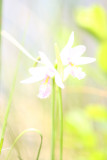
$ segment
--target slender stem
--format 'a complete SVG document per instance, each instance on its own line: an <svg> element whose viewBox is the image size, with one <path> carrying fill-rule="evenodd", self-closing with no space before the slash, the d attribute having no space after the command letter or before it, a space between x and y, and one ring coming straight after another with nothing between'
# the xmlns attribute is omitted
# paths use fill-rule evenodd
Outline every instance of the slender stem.
<svg viewBox="0 0 107 160"><path fill-rule="evenodd" d="M55 79L53 79L52 82L52 106L51 110L52 114L52 125L51 138L51 160L54 160L55 158Z"/></svg>
<svg viewBox="0 0 107 160"><path fill-rule="evenodd" d="M41 138L41 142L39 147L37 156L36 160L39 160L39 157L42 145L43 138L41 134L40 133Z"/></svg>
<svg viewBox="0 0 107 160"><path fill-rule="evenodd" d="M3 123L2 132L1 130L0 144L0 155L1 153L1 152L3 145L5 133L7 125L7 122L9 114L11 107L12 100L15 88L16 82L17 77L20 64L21 54L23 53L19 52L18 58L15 71L13 80L12 85L12 86L9 97L7 106L5 115ZM26 27L25 32L23 36L23 44L24 42L26 33L26 29L27 29ZM29 21L28 21L27 26L28 28L28 25Z"/></svg>
<svg viewBox="0 0 107 160"><path fill-rule="evenodd" d="M62 98L61 88L58 87L58 91L59 105L59 116L60 130L60 160L64 159L63 158L63 111Z"/></svg>
<svg viewBox="0 0 107 160"><path fill-rule="evenodd" d="M59 131L59 97L57 96L58 94L58 85L56 88L56 105L55 116L56 114L55 120L56 134L56 139L59 137L57 136Z"/></svg>
<svg viewBox="0 0 107 160"><path fill-rule="evenodd" d="M43 138L43 137L39 130L32 128L30 129L25 130L18 135L14 141L10 149L10 150L7 155L5 160L8 160L11 152L17 142L25 133L30 132L35 132L39 134L41 138L40 147L39 145L38 153L36 159L37 160L39 159L39 157L41 149Z"/></svg>
<svg viewBox="0 0 107 160"><path fill-rule="evenodd" d="M39 60L35 60L37 59L33 57L23 46L24 45L22 45L12 36L7 32L4 30L2 30L1 35L5 38L12 44L22 52L22 53L35 62L41 63L40 62Z"/></svg>
<svg viewBox="0 0 107 160"><path fill-rule="evenodd" d="M2 49L1 38L1 34L0 35L0 73L1 75L2 65ZM0 34L1 32L2 26L2 9L3 5L2 4L2 0L0 0ZM1 84L0 86L1 87ZM0 89L1 89L2 88L0 88Z"/></svg>
<svg viewBox="0 0 107 160"><path fill-rule="evenodd" d="M59 122L60 128L59 126L60 130L59 128L60 132L60 160L64 159L63 158L63 111L62 98L61 89L62 88L58 87L58 96L59 110ZM60 74L62 78L63 76L63 67L62 62L60 58L60 54L57 44L55 44L55 49L57 61L58 65L57 63L57 70Z"/></svg>
<svg viewBox="0 0 107 160"><path fill-rule="evenodd" d="M21 54L19 54L17 63L14 77L12 85L12 87L9 98L6 111L4 120L1 134L0 141L0 154L2 149L4 138L5 132L7 125L7 121L11 106L13 96L15 88L16 80L18 72L20 62L20 58Z"/></svg>
<svg viewBox="0 0 107 160"><path fill-rule="evenodd" d="M2 22L2 9L3 5L2 4L2 0L0 0L0 30L1 32Z"/></svg>

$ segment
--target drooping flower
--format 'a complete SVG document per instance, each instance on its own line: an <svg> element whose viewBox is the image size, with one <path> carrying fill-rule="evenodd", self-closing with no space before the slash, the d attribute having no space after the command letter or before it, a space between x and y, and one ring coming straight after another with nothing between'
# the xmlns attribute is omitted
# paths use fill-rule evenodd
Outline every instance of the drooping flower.
<svg viewBox="0 0 107 160"><path fill-rule="evenodd" d="M25 84L33 83L37 82L42 80L42 81L39 91L38 97L41 98L46 98L50 95L51 91L51 87L50 80L54 77L55 77L55 81L57 85L61 88L64 88L64 86L61 79L59 74L53 66L49 60L43 52L39 52L41 60L41 63L45 65L43 66L37 67L33 67L29 69L29 71L31 75L31 77L25 80L21 81L21 83L27 83Z"/></svg>
<svg viewBox="0 0 107 160"><path fill-rule="evenodd" d="M82 65L94 62L96 60L95 58L85 57L81 57L81 55L85 52L86 48L84 45L79 45L75 47L72 48L72 47L74 40L74 32L72 32L67 44L66 45L62 50L60 55L63 65L67 66L66 67L64 70L64 80L66 80L70 74L74 77L78 78L79 80L84 78L86 74L83 72L81 67L78 67L78 65Z"/></svg>

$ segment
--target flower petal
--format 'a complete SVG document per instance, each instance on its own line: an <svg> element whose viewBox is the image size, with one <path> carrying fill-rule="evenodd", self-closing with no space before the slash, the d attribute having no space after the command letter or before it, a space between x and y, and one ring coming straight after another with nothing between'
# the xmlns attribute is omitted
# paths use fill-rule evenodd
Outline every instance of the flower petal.
<svg viewBox="0 0 107 160"><path fill-rule="evenodd" d="M30 84L30 83L34 83L40 80L36 79L38 78L32 76L32 77L29 78L21 81L21 83Z"/></svg>
<svg viewBox="0 0 107 160"><path fill-rule="evenodd" d="M70 49L65 47L61 52L60 56L61 58L61 62L62 60L63 65L65 65L69 64L69 51Z"/></svg>
<svg viewBox="0 0 107 160"><path fill-rule="evenodd" d="M47 68L47 75L52 78L55 74L55 70L56 71L53 67L53 69L51 68Z"/></svg>
<svg viewBox="0 0 107 160"><path fill-rule="evenodd" d="M67 66L64 70L64 76L63 80L65 81L71 73L71 66Z"/></svg>
<svg viewBox="0 0 107 160"><path fill-rule="evenodd" d="M75 77L79 79L79 80L84 78L86 75L82 70L80 67L71 67L71 74L75 79Z"/></svg>
<svg viewBox="0 0 107 160"><path fill-rule="evenodd" d="M40 87L38 97L41 98L46 98L50 95L51 91L51 87L50 83L42 83Z"/></svg>
<svg viewBox="0 0 107 160"><path fill-rule="evenodd" d="M72 59L71 63L73 63L75 65L81 65L91 63L97 60L95 58L85 57L75 58L77 57L73 58Z"/></svg>
<svg viewBox="0 0 107 160"><path fill-rule="evenodd" d="M64 88L64 84L63 84L59 74L56 70L55 75L55 81L57 85L61 88Z"/></svg>
<svg viewBox="0 0 107 160"><path fill-rule="evenodd" d="M47 68L45 67L33 67L29 69L29 71L31 75L39 78L42 79L45 77L47 70Z"/></svg>
<svg viewBox="0 0 107 160"><path fill-rule="evenodd" d="M39 54L41 58L41 62L50 68L54 68L52 64L51 63L48 58L43 52L39 51Z"/></svg>
<svg viewBox="0 0 107 160"><path fill-rule="evenodd" d="M63 65L67 65L69 62L69 57L72 45L73 45L74 39L74 32L72 32L72 33L68 41L68 42L64 48L62 49L61 54L60 54Z"/></svg>
<svg viewBox="0 0 107 160"><path fill-rule="evenodd" d="M29 69L29 73L30 72L32 76L29 78L25 80L22 80L21 83L28 83L26 84L31 83L37 82L45 78L47 72L46 67L33 67Z"/></svg>
<svg viewBox="0 0 107 160"><path fill-rule="evenodd" d="M71 48L73 44L74 40L74 32L72 32L68 41L67 46Z"/></svg>
<svg viewBox="0 0 107 160"><path fill-rule="evenodd" d="M68 55L72 57L70 58L75 57L79 57L85 52L86 48L84 45L78 45L78 46L71 48L71 50L69 54L71 55Z"/></svg>

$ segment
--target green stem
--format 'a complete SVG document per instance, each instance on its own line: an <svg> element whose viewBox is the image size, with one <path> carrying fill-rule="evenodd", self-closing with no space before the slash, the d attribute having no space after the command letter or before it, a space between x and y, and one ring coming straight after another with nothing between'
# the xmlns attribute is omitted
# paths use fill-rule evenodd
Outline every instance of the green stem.
<svg viewBox="0 0 107 160"><path fill-rule="evenodd" d="M4 137L7 125L7 122L10 110L13 96L15 88L16 82L17 77L20 64L20 61L22 52L19 52L18 58L17 62L14 76L12 86L10 93L8 102L5 115L3 123L2 132L1 130L0 144L0 153L1 155L2 146L3 148ZM26 26L24 35L23 36L23 43L24 43L26 32L29 22L29 18L28 16L28 21Z"/></svg>
<svg viewBox="0 0 107 160"><path fill-rule="evenodd" d="M61 88L58 87L58 91L59 105L59 116L60 130L60 160L64 159L63 158L63 111L62 98Z"/></svg>
<svg viewBox="0 0 107 160"><path fill-rule="evenodd" d="M55 79L53 79L52 82L52 110L51 108L52 116L52 125L51 138L51 160L54 160L55 158Z"/></svg>
<svg viewBox="0 0 107 160"><path fill-rule="evenodd" d="M10 149L10 150L7 155L5 160L8 160L11 152L17 142L25 133L33 131L31 132L35 132L39 134L41 138L40 147L39 145L38 153L36 159L37 160L39 159L39 157L42 145L43 137L39 130L33 128L25 130L18 135L14 141Z"/></svg>
<svg viewBox="0 0 107 160"><path fill-rule="evenodd" d="M24 45L22 45L12 36L7 32L4 30L2 30L1 35L5 38L12 44L22 52L22 53L35 62L41 63L39 62L41 61L35 60L37 59L33 57L23 46Z"/></svg>
<svg viewBox="0 0 107 160"><path fill-rule="evenodd" d="M41 137L41 142L38 151L37 157L36 160L38 160L39 159L40 151L41 151L41 147L42 147L42 141L43 141L43 138L42 135L40 134ZM40 132L39 132L40 133Z"/></svg>
<svg viewBox="0 0 107 160"><path fill-rule="evenodd" d="M2 4L2 0L0 0L0 31L1 33L2 21L2 9L3 5Z"/></svg>
<svg viewBox="0 0 107 160"><path fill-rule="evenodd" d="M1 33L2 25L2 9L3 5L2 4L2 0L0 0L0 33ZM0 35L0 75L1 73L2 60L2 48L1 45L2 47L1 42L1 34Z"/></svg>
<svg viewBox="0 0 107 160"><path fill-rule="evenodd" d="M5 132L7 125L7 121L11 106L13 96L15 88L16 80L18 72L20 61L21 52L18 57L18 59L15 72L13 81L12 86L12 87L9 98L7 106L4 120L1 134L0 141L0 154L2 149L4 138Z"/></svg>

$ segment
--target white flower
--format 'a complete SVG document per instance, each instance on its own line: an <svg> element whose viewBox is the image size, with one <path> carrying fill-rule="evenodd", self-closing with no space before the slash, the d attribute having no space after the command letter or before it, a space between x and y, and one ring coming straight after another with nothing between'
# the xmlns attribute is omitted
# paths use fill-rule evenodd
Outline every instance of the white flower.
<svg viewBox="0 0 107 160"><path fill-rule="evenodd" d="M66 80L70 74L74 77L78 78L79 80L84 78L86 74L84 73L80 67L77 66L80 65L91 63L95 61L96 60L95 58L85 57L81 57L81 55L85 52L86 48L84 45L79 45L75 47L71 48L73 44L74 40L74 32L72 32L72 33L68 41L68 42L64 48L62 49L61 54L60 54L63 65L66 65L67 66L64 71L64 80Z"/></svg>
<svg viewBox="0 0 107 160"><path fill-rule="evenodd" d="M41 85L39 91L38 97L41 98L46 98L50 95L51 91L51 87L50 80L54 77L55 77L55 81L57 85L61 88L64 88L64 86L61 79L59 74L55 69L49 60L43 52L39 52L41 60L41 61L44 65L45 66L37 67L33 67L29 69L30 75L31 73L31 77L25 80L21 81L21 83L27 83L25 84L32 83L33 83L43 80Z"/></svg>

